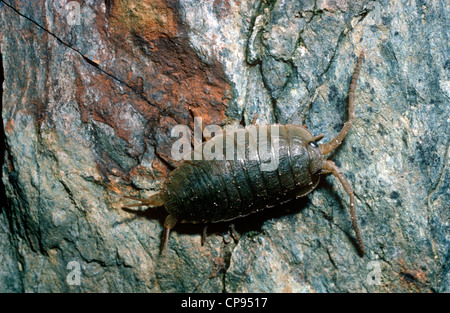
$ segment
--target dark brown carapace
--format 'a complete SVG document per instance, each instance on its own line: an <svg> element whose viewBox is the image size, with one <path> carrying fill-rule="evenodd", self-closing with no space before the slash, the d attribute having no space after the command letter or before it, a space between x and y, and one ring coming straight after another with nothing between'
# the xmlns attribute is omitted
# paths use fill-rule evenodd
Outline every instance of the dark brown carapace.
<svg viewBox="0 0 450 313"><path fill-rule="evenodd" d="M204 145L213 141L217 146L224 142L233 143L235 149L238 144L238 138L246 138L240 143L244 148L243 153L235 153L233 158L214 159L210 160L191 158L186 158L170 174L161 191L146 199L130 198L140 202L126 207L149 206L164 206L169 214L164 222L165 234L163 238L163 253L167 250L170 231L177 222L210 223L232 220L266 208L306 195L316 187L322 174L332 174L337 177L350 199L350 216L358 243L361 257L364 253L364 244L357 223L355 200L352 188L340 169L331 161L326 159L325 155L330 153L340 145L352 126L355 115L355 89L365 52L360 53L350 85L348 99L348 120L335 138L324 144L316 144L324 135L315 136L305 127L294 125L269 125L255 126L225 132L221 135L212 137L193 151L201 151ZM272 147L276 143L277 150L273 149L266 155L259 153L259 149L251 149L252 143L256 141L255 132L265 133ZM263 170L261 165L266 162L275 155L278 161L277 165L274 169ZM225 145L222 153L226 155ZM275 126L277 131L273 132Z"/></svg>

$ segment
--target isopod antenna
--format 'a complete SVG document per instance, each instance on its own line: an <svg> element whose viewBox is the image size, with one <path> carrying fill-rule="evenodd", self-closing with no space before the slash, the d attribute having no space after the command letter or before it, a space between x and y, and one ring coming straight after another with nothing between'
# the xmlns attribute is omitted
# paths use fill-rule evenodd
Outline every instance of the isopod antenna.
<svg viewBox="0 0 450 313"><path fill-rule="evenodd" d="M353 125L353 121L355 116L355 91L357 82L362 65L364 57L365 51L363 50L360 54L358 58L356 66L353 74L349 90L348 99L348 115L349 117L347 122L345 122L343 127L336 137L327 143L320 144L320 149L323 155L327 154L331 152L340 145Z"/></svg>

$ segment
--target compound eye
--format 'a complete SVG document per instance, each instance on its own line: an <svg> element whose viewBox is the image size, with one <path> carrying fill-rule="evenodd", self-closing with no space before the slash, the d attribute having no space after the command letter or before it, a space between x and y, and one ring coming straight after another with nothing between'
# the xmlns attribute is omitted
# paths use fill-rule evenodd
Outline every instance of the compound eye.
<svg viewBox="0 0 450 313"><path fill-rule="evenodd" d="M318 148L319 147L317 143L314 141L310 141L308 144L313 147L316 148Z"/></svg>

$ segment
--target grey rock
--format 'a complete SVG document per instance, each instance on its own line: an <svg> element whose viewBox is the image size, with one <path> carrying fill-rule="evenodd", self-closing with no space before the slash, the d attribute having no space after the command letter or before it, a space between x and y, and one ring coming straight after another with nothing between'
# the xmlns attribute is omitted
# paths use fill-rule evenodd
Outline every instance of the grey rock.
<svg viewBox="0 0 450 313"><path fill-rule="evenodd" d="M0 210L0 292L450 292L449 130L450 66L448 43L450 6L446 1L293 1L289 0L257 1L198 1L192 0L120 1L109 4L86 0L80 7L80 24L74 24L68 20L70 8L46 0L38 6L24 1L0 2L0 42L3 73L2 115L6 146L2 177L9 204ZM324 143L335 136L346 120L347 93L357 56L365 48L366 54L356 91L356 119L342 146L329 157L341 168L355 190L360 227L367 250L364 258L358 256L348 210L348 198L335 177L325 177L314 192L296 201L235 221L239 241L230 240L227 225L210 225L205 245L201 245L202 226L181 224L172 231L167 256L158 255L165 213L162 209L123 210L123 195L147 197L160 189L170 168L158 155L169 153L172 141L169 129L180 123L192 126L188 106L200 111L208 122L235 127L242 119L249 124L257 113L259 123L306 124L314 134L324 133Z"/></svg>

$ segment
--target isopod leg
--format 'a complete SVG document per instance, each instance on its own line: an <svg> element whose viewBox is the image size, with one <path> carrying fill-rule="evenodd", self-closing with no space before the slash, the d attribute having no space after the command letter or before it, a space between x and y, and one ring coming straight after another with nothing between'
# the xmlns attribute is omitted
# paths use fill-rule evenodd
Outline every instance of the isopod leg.
<svg viewBox="0 0 450 313"><path fill-rule="evenodd" d="M357 217L354 194L352 188L350 184L345 177L340 169L335 164L335 163L329 160L324 160L323 163L322 168L325 172L329 172L338 178L345 191L350 197L350 214L353 228L355 232L359 247L361 255L362 257L365 253L365 249L361 234L357 222Z"/></svg>
<svg viewBox="0 0 450 313"><path fill-rule="evenodd" d="M314 141L316 141L316 142L320 140L324 137L324 134L320 134L314 137Z"/></svg>
<svg viewBox="0 0 450 313"><path fill-rule="evenodd" d="M178 167L182 164L184 160L175 160L170 157L159 152L156 152L156 153L160 159L161 159L168 165L173 169L177 168Z"/></svg>
<svg viewBox="0 0 450 313"><path fill-rule="evenodd" d="M125 198L134 200L140 202L133 204L126 205L123 207L129 208L134 207L147 206L156 207L163 206L164 204L164 198L162 193L158 192L147 199L142 199L134 197L126 196L122 196Z"/></svg>
<svg viewBox="0 0 450 313"><path fill-rule="evenodd" d="M239 235L236 230L234 224L230 224L229 227L230 227L230 231L231 235L235 242L237 242L239 239Z"/></svg>
<svg viewBox="0 0 450 313"><path fill-rule="evenodd" d="M259 115L260 114L257 114L253 117L251 125L256 125L257 119Z"/></svg>
<svg viewBox="0 0 450 313"><path fill-rule="evenodd" d="M206 126L202 122L199 126L199 118L201 122L201 118L202 119L190 106L189 109L189 110L194 118L194 127L200 127L201 129L202 134L202 138L205 142L206 141L212 138L211 137L205 136L204 130ZM194 147L199 144L201 144L201 142L195 142L196 138L193 138L193 145Z"/></svg>
<svg viewBox="0 0 450 313"><path fill-rule="evenodd" d="M174 216L170 215L168 215L165 220L164 225L165 229L163 237L161 250L161 254L165 254L167 250L168 246L168 242L170 234L170 230L176 225L177 221L177 220Z"/></svg>
<svg viewBox="0 0 450 313"><path fill-rule="evenodd" d="M205 225L203 229L201 240L201 245L203 246L206 240L207 234L207 229L208 225Z"/></svg>
<svg viewBox="0 0 450 313"><path fill-rule="evenodd" d="M358 58L356 66L353 74L349 90L348 99L348 121L344 123L343 127L337 136L329 142L324 144L320 144L320 149L323 155L331 152L340 145L347 134L352 127L355 114L355 95L354 93L364 57L364 49L360 54Z"/></svg>

